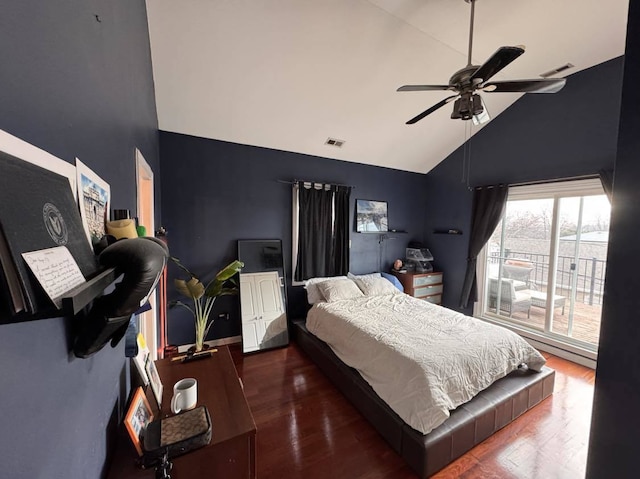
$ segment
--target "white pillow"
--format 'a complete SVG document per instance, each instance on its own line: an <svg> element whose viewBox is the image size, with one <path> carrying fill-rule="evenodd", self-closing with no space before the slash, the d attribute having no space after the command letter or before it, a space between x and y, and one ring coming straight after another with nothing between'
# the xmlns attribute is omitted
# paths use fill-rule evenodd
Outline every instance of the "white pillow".
<svg viewBox="0 0 640 479"><path fill-rule="evenodd" d="M362 278L363 279L371 277L382 277L380 272L361 275L355 275L349 272L347 275L348 279L354 280Z"/></svg>
<svg viewBox="0 0 640 479"><path fill-rule="evenodd" d="M399 293L398 289L389 281L382 277L373 277L369 276L367 277L359 277L354 280L357 285L364 294L366 296L371 296L393 294Z"/></svg>
<svg viewBox="0 0 640 479"><path fill-rule="evenodd" d="M324 298L328 302L357 298L365 296L363 294L356 284L352 280L344 278L346 279L337 279L325 281L317 283L318 287Z"/></svg>
<svg viewBox="0 0 640 479"><path fill-rule="evenodd" d="M337 279L347 279L347 276L340 276L336 277L325 277L311 278L305 282L305 289L307 293L308 304L314 304L325 301L324 297L318 288L318 284L325 281Z"/></svg>

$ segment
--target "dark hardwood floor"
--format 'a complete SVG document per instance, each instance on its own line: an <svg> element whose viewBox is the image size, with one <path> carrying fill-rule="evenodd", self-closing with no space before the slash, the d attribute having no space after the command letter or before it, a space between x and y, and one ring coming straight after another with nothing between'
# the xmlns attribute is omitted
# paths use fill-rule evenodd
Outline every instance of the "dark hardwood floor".
<svg viewBox="0 0 640 479"><path fill-rule="evenodd" d="M257 470L259 479L318 478L346 479L359 478L413 478L417 477L359 413L351 405L302 351L293 343L287 348L243 356L238 345L230 346L237 370L244 383L244 390L257 426ZM545 353L549 366L556 370L555 392L552 396L436 474L434 478L494 478L498 479L553 478L584 478L593 393L594 371Z"/></svg>

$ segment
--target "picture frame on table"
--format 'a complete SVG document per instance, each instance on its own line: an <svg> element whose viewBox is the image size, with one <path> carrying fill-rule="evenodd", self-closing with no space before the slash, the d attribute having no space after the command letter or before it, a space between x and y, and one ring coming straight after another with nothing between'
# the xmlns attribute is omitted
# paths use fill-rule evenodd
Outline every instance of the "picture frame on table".
<svg viewBox="0 0 640 479"><path fill-rule="evenodd" d="M142 387L138 387L133 396L128 410L124 420L125 426L132 442L140 457L143 455L141 440L141 435L154 417L151 407L146 397Z"/></svg>
<svg viewBox="0 0 640 479"><path fill-rule="evenodd" d="M162 383L155 365L155 362L149 357L146 363L145 368L153 394L156 400L159 411L161 408L163 389L163 385Z"/></svg>

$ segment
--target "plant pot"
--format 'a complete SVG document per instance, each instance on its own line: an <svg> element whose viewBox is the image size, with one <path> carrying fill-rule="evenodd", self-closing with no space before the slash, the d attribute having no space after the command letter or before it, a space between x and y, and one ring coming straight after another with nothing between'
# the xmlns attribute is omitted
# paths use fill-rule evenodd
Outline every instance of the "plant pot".
<svg viewBox="0 0 640 479"><path fill-rule="evenodd" d="M194 345L187 349L187 354L194 354L196 351L196 346ZM203 346L201 351L205 351L210 349L213 348L209 345L205 343Z"/></svg>

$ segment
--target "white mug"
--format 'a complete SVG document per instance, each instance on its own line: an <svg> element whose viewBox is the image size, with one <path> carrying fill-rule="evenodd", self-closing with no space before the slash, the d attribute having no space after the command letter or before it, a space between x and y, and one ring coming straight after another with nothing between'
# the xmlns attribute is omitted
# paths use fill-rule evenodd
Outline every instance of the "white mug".
<svg viewBox="0 0 640 479"><path fill-rule="evenodd" d="M177 414L184 410L189 410L195 408L197 401L197 382L195 378L184 378L174 384L173 391L173 396L171 402L171 411L175 414Z"/></svg>

